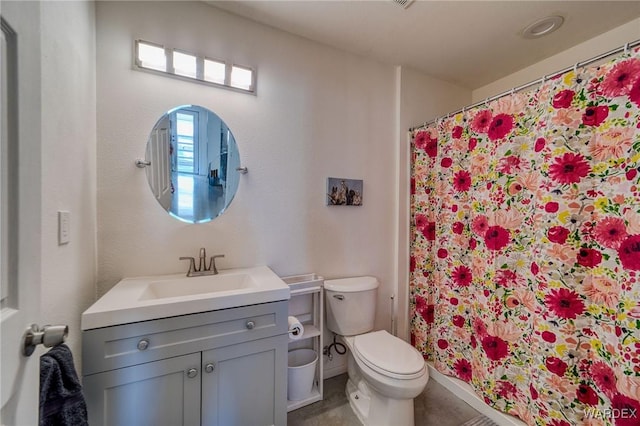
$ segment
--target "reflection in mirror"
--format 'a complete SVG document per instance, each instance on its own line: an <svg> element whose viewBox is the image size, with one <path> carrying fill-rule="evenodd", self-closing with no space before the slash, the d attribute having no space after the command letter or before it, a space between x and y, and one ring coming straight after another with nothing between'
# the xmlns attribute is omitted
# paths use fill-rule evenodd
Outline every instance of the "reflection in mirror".
<svg viewBox="0 0 640 426"><path fill-rule="evenodd" d="M237 190L239 179L239 172L235 169L240 166L239 153L235 140L229 128L216 114L201 106L187 105L170 110L160 118L152 130L146 147L146 161L150 162L150 166L146 167L147 178L153 194L163 208L173 216L185 222L196 223L208 222L223 213L231 202Z"/></svg>

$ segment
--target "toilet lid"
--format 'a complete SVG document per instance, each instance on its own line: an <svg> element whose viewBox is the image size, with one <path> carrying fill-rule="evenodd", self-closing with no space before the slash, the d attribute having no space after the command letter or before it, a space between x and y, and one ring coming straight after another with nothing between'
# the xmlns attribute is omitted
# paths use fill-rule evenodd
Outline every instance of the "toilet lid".
<svg viewBox="0 0 640 426"><path fill-rule="evenodd" d="M413 347L404 341L394 336L383 330L355 336L353 345L355 354L370 368L384 375L401 379L411 379L419 376L424 373L425 363L421 354Z"/></svg>

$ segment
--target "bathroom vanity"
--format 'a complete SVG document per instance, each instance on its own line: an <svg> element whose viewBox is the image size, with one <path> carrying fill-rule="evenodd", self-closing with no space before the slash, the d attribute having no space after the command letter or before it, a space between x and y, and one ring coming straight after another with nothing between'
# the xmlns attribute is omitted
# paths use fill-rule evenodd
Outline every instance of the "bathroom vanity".
<svg viewBox="0 0 640 426"><path fill-rule="evenodd" d="M257 271L272 281L273 290L264 292L262 299L275 299L244 306L222 307L218 309L151 318L142 313L143 320L122 322L122 317L129 318L133 313L120 315L115 308L109 321L104 309L115 301L110 292L129 291L139 282L146 282L139 294L148 294L149 284L158 282L158 277L123 280L83 315L83 382L91 425L168 425L286 425L286 408L288 324L287 320L289 287L267 268ZM184 281L201 291L194 295L171 295L158 298L166 305L165 312L177 312L171 304L187 302L192 297L193 306L201 306L201 300L211 299L209 306L225 306L220 300L228 296L233 304L242 303L232 297L237 291L233 289L207 291L194 281ZM203 277L225 289L223 282L240 278ZM164 280L181 279L176 276L162 277ZM143 304L152 304L141 295ZM253 300L248 294L243 300Z"/></svg>

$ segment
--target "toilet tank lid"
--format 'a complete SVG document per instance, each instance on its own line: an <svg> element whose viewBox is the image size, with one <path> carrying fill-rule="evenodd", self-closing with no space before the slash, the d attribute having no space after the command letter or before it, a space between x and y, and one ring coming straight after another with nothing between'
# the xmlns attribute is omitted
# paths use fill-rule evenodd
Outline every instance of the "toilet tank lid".
<svg viewBox="0 0 640 426"><path fill-rule="evenodd" d="M338 279L328 280L324 280L324 288L329 291L350 292L356 292L376 289L379 284L377 278L370 276L362 276L360 277L355 277Z"/></svg>

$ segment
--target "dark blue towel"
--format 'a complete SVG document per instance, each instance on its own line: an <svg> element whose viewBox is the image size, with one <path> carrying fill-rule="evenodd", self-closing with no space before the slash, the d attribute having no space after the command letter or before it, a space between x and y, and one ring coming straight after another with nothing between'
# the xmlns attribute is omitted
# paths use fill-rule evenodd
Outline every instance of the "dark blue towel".
<svg viewBox="0 0 640 426"><path fill-rule="evenodd" d="M62 344L54 347L40 357L40 383L39 422L40 426L88 426L86 403L82 392L82 388L75 370L71 351L66 345Z"/></svg>

